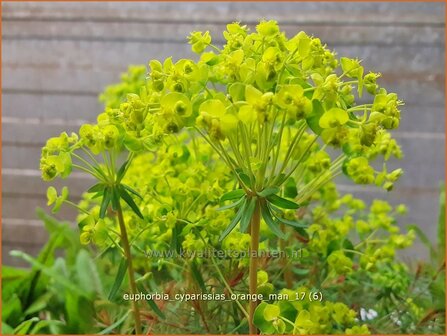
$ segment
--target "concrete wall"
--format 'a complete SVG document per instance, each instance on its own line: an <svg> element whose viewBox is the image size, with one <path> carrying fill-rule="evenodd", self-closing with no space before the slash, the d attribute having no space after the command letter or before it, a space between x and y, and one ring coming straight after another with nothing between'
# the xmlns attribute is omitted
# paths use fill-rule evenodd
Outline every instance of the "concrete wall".
<svg viewBox="0 0 447 336"><path fill-rule="evenodd" d="M96 98L105 85L118 81L120 73L126 70L128 64L145 64L150 58L181 57L193 57L185 38L191 30L210 30L217 44L223 41L221 33L226 23L240 20L253 27L259 18L277 19L289 36L301 30L319 37L341 55L363 58L366 69L382 72L381 84L394 91L406 102L401 127L395 134L401 143L406 156L399 164L407 172L394 191L387 194L376 189L353 186L345 179L340 180L340 188L368 200L378 197L388 199L394 203L407 203L411 209L406 222L420 224L432 240L436 238L437 203L439 181L444 179L445 98L444 93L444 4L434 3L152 3L10 3L2 3L2 86L3 196L3 260L7 263L14 262L8 255L8 250L20 248L34 254L47 238L41 224L36 218L34 208L45 207L46 184L41 181L38 169L41 147L48 136L59 134L62 130L75 131L84 120L93 120L102 109ZM75 199L90 182L79 173L70 178L68 184ZM74 218L74 211L65 209L57 217L71 220ZM419 246L413 251L413 255L424 255L424 250Z"/></svg>

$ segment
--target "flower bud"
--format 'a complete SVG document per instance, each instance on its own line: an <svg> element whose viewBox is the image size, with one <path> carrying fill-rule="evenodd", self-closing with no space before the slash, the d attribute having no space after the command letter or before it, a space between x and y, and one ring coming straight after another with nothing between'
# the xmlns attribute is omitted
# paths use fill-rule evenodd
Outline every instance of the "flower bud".
<svg viewBox="0 0 447 336"><path fill-rule="evenodd" d="M119 135L119 132L117 127L113 125L108 125L103 129L104 141L104 146L108 149L114 148L116 146Z"/></svg>
<svg viewBox="0 0 447 336"><path fill-rule="evenodd" d="M168 134L177 133L179 132L180 128L177 122L173 121L171 121L167 123L165 129Z"/></svg>
<svg viewBox="0 0 447 336"><path fill-rule="evenodd" d="M377 126L374 124L366 124L361 126L360 140L361 144L368 147L372 145L376 137L377 131Z"/></svg>

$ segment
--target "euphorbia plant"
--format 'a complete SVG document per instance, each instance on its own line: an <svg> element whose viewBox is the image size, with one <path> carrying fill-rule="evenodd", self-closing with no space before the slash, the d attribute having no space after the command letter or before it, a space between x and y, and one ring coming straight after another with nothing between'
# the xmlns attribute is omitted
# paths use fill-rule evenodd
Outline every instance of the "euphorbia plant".
<svg viewBox="0 0 447 336"><path fill-rule="evenodd" d="M138 207L133 200L134 197L141 197L137 192L127 185L123 184L122 180L133 158L133 154L129 154L128 158L121 166L117 166L117 155L120 151L124 138L125 130L111 124L102 125L99 121L98 125L83 125L80 130L80 137L74 134L69 137L65 132L58 137L49 139L42 151L41 166L43 178L49 180L60 174L63 177L70 173L72 167L88 173L97 179L97 183L89 188L88 192L101 199L101 204L99 216L100 221L104 219L109 205L116 212L120 230L118 234L120 238L123 251L127 264L130 287L133 294L137 292L132 260L131 249L123 216L122 203L125 202L139 217L143 217ZM55 211L67 197L67 189L63 188L62 195L58 197L55 189L51 186L47 192L50 206L55 200ZM94 216L78 207L79 210L86 212L87 216L79 226L99 227L102 223L94 221ZM134 301L135 329L137 334L141 333L140 315L137 301ZM90 240L89 232L81 233L81 242ZM102 164L94 156L99 154L102 158ZM86 157L81 156L79 152L84 153Z"/></svg>
<svg viewBox="0 0 447 336"><path fill-rule="evenodd" d="M245 231L250 225L251 241L250 280L250 294L255 294L260 221L261 216L269 227L281 240L285 235L280 229L279 223L301 228L303 224L283 218L284 209L297 209L305 203L314 192L340 172L342 168L357 183L366 184L375 182L375 170L367 163L377 150L379 143L376 139L388 129L397 128L400 117L398 97L378 88L376 81L378 74L370 73L364 76L364 70L357 59L341 58L339 63L334 54L324 47L318 38L312 38L302 32L288 40L274 21L263 21L256 27L257 33L249 33L247 28L237 23L229 24L224 34L227 44L220 50L211 44L210 34L192 33L190 39L193 50L201 55L201 60L196 65L173 72L167 67L157 69L168 78L187 85L181 95L198 106L198 115L193 126L210 144L233 171L240 188L223 196L223 200L237 200L230 206L239 207L235 217L223 233L222 238L240 222L240 230ZM305 181L297 191L298 204L278 195L285 182L297 175ZM356 105L353 87L361 98L364 88L375 97L372 103ZM393 183L402 171L398 170L390 174L386 172L380 174L380 183ZM342 154L335 159L331 158L325 150L327 146L342 149ZM197 73L199 85L191 85L188 75ZM256 307L256 302L250 302L250 323ZM305 174L310 170L314 174L306 180ZM208 46L218 53L204 52ZM216 89L221 85L227 86L225 91ZM250 324L250 333L256 332L254 326ZM152 67L152 79L157 70Z"/></svg>
<svg viewBox="0 0 447 336"><path fill-rule="evenodd" d="M261 21L253 33L238 23L229 24L224 32L226 43L222 49L212 45L209 33L193 32L189 38L193 51L200 55L200 61L185 59L174 62L170 57L163 62L151 60L149 78L137 93L129 93L119 108L108 108L98 118L97 125L83 125L80 130L80 136L63 134L58 138L50 139L42 152L41 166L45 180L60 175L65 178L74 167L89 173L99 181L88 191L101 198L100 218L105 217L109 203L117 214L120 230L119 235L127 261L132 292L136 292L130 249L121 207L123 200L138 216L143 217L133 198L140 197L139 193L121 182L135 154L153 150L164 137L181 132L184 127L201 135L233 173L237 188L221 196L221 202L233 201L222 209L235 209L234 217L220 236L221 241L238 225L241 231L250 233L249 291L252 296L257 292L257 256L260 238L259 231L262 218L273 233L281 240L288 238L284 225L292 226L298 234L305 236L304 223L298 221L293 213L296 209L305 206L314 193L340 173L344 173L356 183L380 185L389 190L402 172L398 170L389 173L384 165L383 171L376 171L369 163L380 154L387 160L392 154L399 155L399 148L386 130L399 126L401 101L375 83L380 74L370 73L365 75L359 59L338 58L317 39L301 32L288 40L275 21ZM251 300L249 310L250 333L257 332L252 320L258 302ZM357 104L356 100L362 97L364 90L371 96L370 103ZM118 153L127 152L127 160L118 167ZM138 306L135 302L136 333L140 332ZM88 213L83 226L96 224ZM87 240L89 230L85 230L82 239ZM136 70L135 77L142 74Z"/></svg>

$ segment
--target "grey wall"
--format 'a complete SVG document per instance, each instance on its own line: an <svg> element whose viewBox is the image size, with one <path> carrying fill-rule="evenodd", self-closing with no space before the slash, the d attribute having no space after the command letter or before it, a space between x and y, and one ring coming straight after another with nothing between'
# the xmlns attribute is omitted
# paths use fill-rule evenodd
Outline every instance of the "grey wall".
<svg viewBox="0 0 447 336"><path fill-rule="evenodd" d="M356 187L342 178L340 189L369 200L375 197L387 198L394 203L407 203L411 209L406 221L420 224L433 240L436 236L438 184L444 177L445 100L444 93L444 4L432 3L161 3L2 3L2 69L3 213L3 258L6 263L12 262L7 251L18 247L34 254L45 240L46 236L33 210L38 206L45 208L45 193L47 186L40 180L38 168L41 147L48 136L58 134L64 130L76 130L84 120L93 120L102 109L96 97L105 85L119 80L119 74L126 70L128 64L142 64L153 58L164 58L173 54L176 58L193 56L185 38L191 30L211 30L215 41L222 41L221 32L229 21L241 20L253 27L259 18L277 19L289 35L302 30L319 37L341 55L363 58L365 67L383 73L382 84L397 93L406 102L401 127L395 134L401 143L406 156L399 164L405 168L406 174L392 193L386 194L371 188ZM75 174L68 182L72 195L75 199L89 182L82 174ZM58 218L74 219L74 211L64 209ZM424 256L424 250L419 246L412 252L412 256Z"/></svg>

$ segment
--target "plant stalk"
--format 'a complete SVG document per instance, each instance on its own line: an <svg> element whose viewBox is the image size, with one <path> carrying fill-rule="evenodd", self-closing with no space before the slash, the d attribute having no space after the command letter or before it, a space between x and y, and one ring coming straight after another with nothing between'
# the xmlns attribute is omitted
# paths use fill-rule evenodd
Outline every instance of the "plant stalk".
<svg viewBox="0 0 447 336"><path fill-rule="evenodd" d="M287 241L284 239L280 239L279 243L281 252L284 253L284 257L281 259L281 263L283 270L284 280L288 289L292 288L293 282L292 274L289 265L288 259L285 248L286 248L287 244L286 245ZM281 231L285 233L285 226L282 222L280 226L281 227Z"/></svg>
<svg viewBox="0 0 447 336"><path fill-rule="evenodd" d="M254 212L251 219L251 232L250 253L249 276L249 290L250 298L254 297L257 293L257 270L259 242L260 220L260 204L257 200ZM249 331L250 335L257 335L257 329L254 324L254 313L257 307L258 302L250 299L249 304Z"/></svg>
<svg viewBox="0 0 447 336"><path fill-rule="evenodd" d="M131 251L126 228L121 207L120 202L118 202L117 214L121 233L121 239L126 258L128 265L128 272L130 287L132 294L137 295L137 290L134 273ZM137 300L133 300L133 305L135 324L135 331L137 335L141 335L141 321L139 308Z"/></svg>

